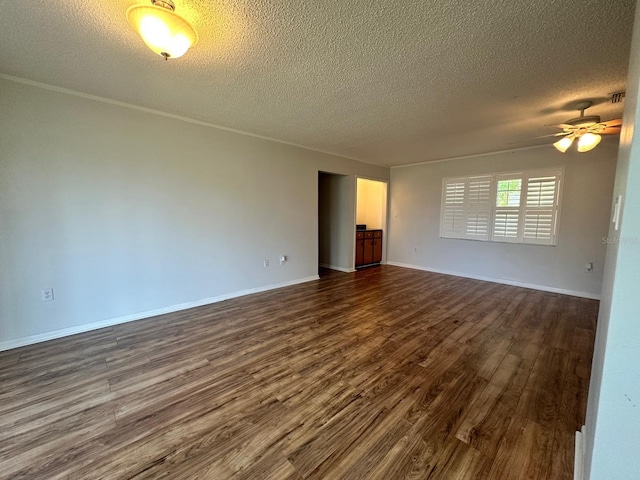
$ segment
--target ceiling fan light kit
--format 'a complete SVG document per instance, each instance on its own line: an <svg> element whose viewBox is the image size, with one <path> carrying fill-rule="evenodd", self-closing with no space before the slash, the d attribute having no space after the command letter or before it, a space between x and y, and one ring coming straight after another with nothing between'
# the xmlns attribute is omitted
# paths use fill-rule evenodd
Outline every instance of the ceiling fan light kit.
<svg viewBox="0 0 640 480"><path fill-rule="evenodd" d="M597 146L600 142L602 138L599 134L589 133L585 133L579 138L578 143L578 152L586 152L591 150Z"/></svg>
<svg viewBox="0 0 640 480"><path fill-rule="evenodd" d="M196 32L188 21L174 12L175 6L171 0L151 0L151 5L134 5L129 7L126 12L127 19L131 25L139 34L145 43L151 50L165 59L182 57L198 40L198 36Z"/></svg>
<svg viewBox="0 0 640 480"><path fill-rule="evenodd" d="M560 140L554 143L553 146L558 150L563 153L565 153L568 148L572 145L573 141L573 137L568 136L570 137L564 137Z"/></svg>
<svg viewBox="0 0 640 480"><path fill-rule="evenodd" d="M575 105L580 112L580 116L569 120L564 123L555 126L563 129L563 132L549 135L552 136L562 136L564 137L552 145L563 154L570 148L576 138L578 141L578 152L586 152L591 150L597 146L602 139L601 135L616 134L620 133L622 119L617 119L606 122L600 122L600 117L596 115L588 116L584 116L584 111L592 105L592 102L586 101Z"/></svg>

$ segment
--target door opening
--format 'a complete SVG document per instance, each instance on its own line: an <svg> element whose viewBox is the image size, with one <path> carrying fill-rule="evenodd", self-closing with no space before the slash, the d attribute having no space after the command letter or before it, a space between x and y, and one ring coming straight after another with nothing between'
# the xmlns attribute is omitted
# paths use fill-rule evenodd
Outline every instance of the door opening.
<svg viewBox="0 0 640 480"><path fill-rule="evenodd" d="M318 177L318 262L320 267L346 272L353 272L353 239L352 235L353 229L353 207L350 207L351 189L350 178L346 175L342 175L323 172L319 172Z"/></svg>
<svg viewBox="0 0 640 480"><path fill-rule="evenodd" d="M384 182L362 178L357 178L356 221L356 243L354 264L356 268L375 265L386 262L386 251L387 195L388 184Z"/></svg>

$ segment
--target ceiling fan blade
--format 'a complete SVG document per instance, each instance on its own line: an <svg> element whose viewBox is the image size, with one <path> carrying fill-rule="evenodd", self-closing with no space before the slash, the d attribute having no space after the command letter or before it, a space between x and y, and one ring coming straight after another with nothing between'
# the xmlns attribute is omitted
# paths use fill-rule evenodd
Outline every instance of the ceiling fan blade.
<svg viewBox="0 0 640 480"><path fill-rule="evenodd" d="M543 135L542 136L534 137L534 139L551 137L564 136L566 136L572 134L572 132L559 132L559 133Z"/></svg>
<svg viewBox="0 0 640 480"><path fill-rule="evenodd" d="M568 129L572 130L576 128L576 126L568 124L550 124L544 126L555 127L564 129Z"/></svg>
<svg viewBox="0 0 640 480"><path fill-rule="evenodd" d="M618 127L622 125L622 119L615 119L605 122L600 122L600 125L602 125L606 128L611 127Z"/></svg>
<svg viewBox="0 0 640 480"><path fill-rule="evenodd" d="M607 127L598 134L602 135L619 135L621 132L621 127Z"/></svg>

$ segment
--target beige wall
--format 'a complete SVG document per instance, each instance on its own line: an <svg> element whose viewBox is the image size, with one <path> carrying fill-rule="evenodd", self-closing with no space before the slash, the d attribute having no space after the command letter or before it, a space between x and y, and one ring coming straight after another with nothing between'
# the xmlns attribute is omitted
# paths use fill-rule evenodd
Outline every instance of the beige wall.
<svg viewBox="0 0 640 480"><path fill-rule="evenodd" d="M86 326L131 317L277 285L313 278L318 268L318 170L349 175L348 201L351 225L355 224L355 175L388 178L388 169L107 103L0 79L0 314L0 349L51 336L53 331L80 331ZM41 301L41 289L54 287L54 302ZM280 266L278 256L286 255L290 261ZM271 268L263 268L263 260L270 259Z"/></svg>
<svg viewBox="0 0 640 480"><path fill-rule="evenodd" d="M546 147L391 169L389 262L467 276L534 285L589 296L598 296L601 292L605 250L602 238L607 235L610 201L614 178L617 149L616 143L603 143L590 153L569 152L563 155L551 147ZM448 177L552 167L565 166L563 193L557 246L524 245L439 238L442 179ZM589 274L584 266L589 262L594 263L594 271Z"/></svg>
<svg viewBox="0 0 640 480"><path fill-rule="evenodd" d="M361 178L357 178L357 206L356 223L361 224L366 224L368 229L384 229L386 220L387 191L387 184L383 182Z"/></svg>

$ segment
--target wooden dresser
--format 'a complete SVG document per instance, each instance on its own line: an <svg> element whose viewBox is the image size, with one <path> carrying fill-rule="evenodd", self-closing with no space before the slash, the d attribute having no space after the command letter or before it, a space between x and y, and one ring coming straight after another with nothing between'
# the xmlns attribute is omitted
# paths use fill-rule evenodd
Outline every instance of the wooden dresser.
<svg viewBox="0 0 640 480"><path fill-rule="evenodd" d="M382 254L383 230L358 230L356 233L356 249L355 268L359 267L377 264L381 262L382 258Z"/></svg>

